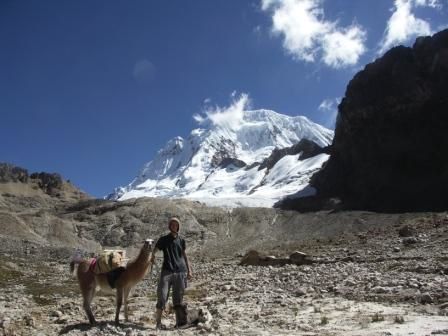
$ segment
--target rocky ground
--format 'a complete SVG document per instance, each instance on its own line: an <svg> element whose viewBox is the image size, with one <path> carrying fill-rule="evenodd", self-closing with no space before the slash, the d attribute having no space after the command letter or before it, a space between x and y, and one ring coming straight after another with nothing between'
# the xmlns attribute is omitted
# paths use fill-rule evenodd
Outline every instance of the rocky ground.
<svg viewBox="0 0 448 336"><path fill-rule="evenodd" d="M203 253L192 256L195 275L187 291L186 300L191 308L203 308L208 320L193 328L182 330L156 331L154 327L155 284L156 274L149 275L135 290L130 302L131 320L116 328L112 322L114 315L114 296L101 294L95 298L93 308L99 324L94 327L87 326L76 281L68 272L68 259L60 257L49 261L39 256L22 256L3 254L1 258L0 282L2 290L0 297L0 334L5 335L171 335L175 334L242 335L448 335L448 219L447 214L422 214L409 217L404 223L359 232L355 235L340 235L334 238L312 239L295 244L280 244L271 250L261 252L282 257L296 250L306 252L315 263L309 265L261 266L239 266L242 255L237 253L212 259ZM174 314L166 312L165 321L169 327L174 327Z"/></svg>

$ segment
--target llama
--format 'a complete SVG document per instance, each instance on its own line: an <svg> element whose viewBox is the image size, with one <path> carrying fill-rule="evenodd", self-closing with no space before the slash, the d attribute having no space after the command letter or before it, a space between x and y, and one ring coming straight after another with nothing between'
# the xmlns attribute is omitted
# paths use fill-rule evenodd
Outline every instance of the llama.
<svg viewBox="0 0 448 336"><path fill-rule="evenodd" d="M128 297L132 288L146 276L150 266L150 257L152 250L152 246L153 240L147 239L141 249L139 254L135 260L128 262L126 266L110 272L101 274L95 274L92 269L91 264L91 260L82 259L74 260L70 263L70 272L74 273L75 264L78 264L77 275L78 281L83 299L83 307L87 315L90 324L93 325L97 323L91 309L91 303L94 297L97 287L106 290L111 290L112 288L108 280L108 274L115 272L118 277L115 282L116 296L116 305L115 324L119 325L119 314L124 300L125 321L128 321Z"/></svg>

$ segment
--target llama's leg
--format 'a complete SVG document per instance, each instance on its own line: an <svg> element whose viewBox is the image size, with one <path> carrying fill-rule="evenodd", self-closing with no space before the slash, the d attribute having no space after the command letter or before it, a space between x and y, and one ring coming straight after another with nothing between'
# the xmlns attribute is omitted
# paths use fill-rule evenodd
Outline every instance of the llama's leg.
<svg viewBox="0 0 448 336"><path fill-rule="evenodd" d="M119 316L121 308L123 302L124 290L122 287L117 287L116 294L116 305L115 324L118 325L119 325Z"/></svg>
<svg viewBox="0 0 448 336"><path fill-rule="evenodd" d="M83 307L85 311L88 318L90 324L92 325L96 323L94 316L91 309L91 303L94 297L96 288L96 282L94 274L88 270L89 268L89 263L83 262L78 266L78 270L77 274L80 287L83 299Z"/></svg>
<svg viewBox="0 0 448 336"><path fill-rule="evenodd" d="M127 323L129 321L128 308L128 299L131 289L131 287L126 287L124 290L124 307L125 319Z"/></svg>
<svg viewBox="0 0 448 336"><path fill-rule="evenodd" d="M96 321L94 317L93 313L91 309L91 303L94 297L95 293L95 286L91 286L90 288L86 288L83 292L83 307L89 320L89 323L92 325L96 324Z"/></svg>

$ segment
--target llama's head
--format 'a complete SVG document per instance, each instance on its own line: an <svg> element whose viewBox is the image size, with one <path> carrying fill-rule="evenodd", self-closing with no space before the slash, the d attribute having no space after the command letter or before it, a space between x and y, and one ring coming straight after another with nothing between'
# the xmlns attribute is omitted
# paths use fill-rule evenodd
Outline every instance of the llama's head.
<svg viewBox="0 0 448 336"><path fill-rule="evenodd" d="M144 245L143 248L147 250L152 250L152 248L154 241L153 239L147 239L144 241Z"/></svg>

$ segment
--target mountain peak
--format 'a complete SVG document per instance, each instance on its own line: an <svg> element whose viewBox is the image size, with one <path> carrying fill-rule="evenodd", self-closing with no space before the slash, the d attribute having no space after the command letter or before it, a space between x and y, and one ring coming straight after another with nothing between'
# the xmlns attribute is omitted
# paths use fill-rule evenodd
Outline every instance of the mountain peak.
<svg viewBox="0 0 448 336"><path fill-rule="evenodd" d="M184 139L180 136L176 136L176 137L168 141L164 147L164 148L159 151L160 156L161 155L175 155L182 151L184 143Z"/></svg>
<svg viewBox="0 0 448 336"><path fill-rule="evenodd" d="M271 206L274 202L308 182L308 175L318 169L327 158L327 154L320 154L314 157L299 161L300 153L286 150L282 152L287 158L279 157L275 165L269 169L259 169L259 165L276 150L292 147L305 138L321 148L328 146L333 139L333 132L317 124L302 116L287 116L268 109L235 111L235 113L216 113L210 118L203 120L200 128L193 130L186 140L178 136L168 141L152 160L145 164L138 176L126 187L117 188L108 198L123 200L129 198L146 196L157 197L185 197L219 205L239 204L246 205Z"/></svg>

